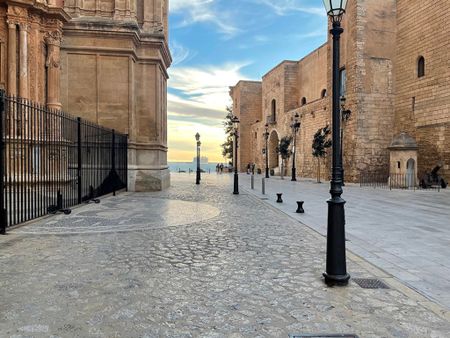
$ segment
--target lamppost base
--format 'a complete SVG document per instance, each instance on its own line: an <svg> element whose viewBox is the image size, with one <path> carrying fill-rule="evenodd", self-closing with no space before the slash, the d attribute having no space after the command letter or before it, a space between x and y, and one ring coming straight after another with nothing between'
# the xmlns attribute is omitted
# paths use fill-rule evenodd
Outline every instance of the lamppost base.
<svg viewBox="0 0 450 338"><path fill-rule="evenodd" d="M347 286L350 278L350 276L348 273L344 275L330 275L326 273L323 273L323 277L325 278L325 283L329 286Z"/></svg>
<svg viewBox="0 0 450 338"><path fill-rule="evenodd" d="M233 193L234 195L238 195L239 193L238 179L238 175L236 172L234 175L234 188Z"/></svg>

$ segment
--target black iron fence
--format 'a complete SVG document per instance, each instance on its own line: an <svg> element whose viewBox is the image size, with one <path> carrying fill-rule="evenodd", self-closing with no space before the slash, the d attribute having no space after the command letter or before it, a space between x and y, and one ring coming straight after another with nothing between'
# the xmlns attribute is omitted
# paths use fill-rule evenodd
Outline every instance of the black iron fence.
<svg viewBox="0 0 450 338"><path fill-rule="evenodd" d="M61 111L53 110L25 99L6 95L5 91L0 91L0 193L0 233L5 231L7 227L28 221L47 214L62 211L80 203L89 201L103 195L116 192L127 187L127 136L78 118L73 117Z"/></svg>
<svg viewBox="0 0 450 338"><path fill-rule="evenodd" d="M417 180L417 176L415 172L404 174L396 174L382 173L360 172L360 187L370 187L384 189L409 189L411 190L422 189ZM435 189L440 190L439 186L433 187L428 188L431 189Z"/></svg>

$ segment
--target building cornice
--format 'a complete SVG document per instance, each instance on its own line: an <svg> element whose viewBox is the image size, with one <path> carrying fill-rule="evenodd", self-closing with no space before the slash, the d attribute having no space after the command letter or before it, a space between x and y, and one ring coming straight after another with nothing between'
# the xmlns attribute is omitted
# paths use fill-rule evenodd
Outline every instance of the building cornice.
<svg viewBox="0 0 450 338"><path fill-rule="evenodd" d="M136 49L138 49L143 46L149 46L159 50L162 60L163 65L165 69L169 68L172 62L172 59L168 44L163 33L147 33L142 31L136 21L120 21L109 19L87 18L77 18L72 20L64 26L64 35L69 36L83 36L95 34L97 36L114 36L114 38L122 37L126 39L131 38ZM132 53L137 61L146 60L154 60L154 58L143 58L133 51ZM167 78L169 76L165 70ZM67 48L71 48L69 45Z"/></svg>
<svg viewBox="0 0 450 338"><path fill-rule="evenodd" d="M5 0L5 4L9 6L14 6L23 8L28 9L29 13L38 14L50 18L60 20L65 23L71 19L70 15L61 7L51 6L45 3L39 2L35 0Z"/></svg>

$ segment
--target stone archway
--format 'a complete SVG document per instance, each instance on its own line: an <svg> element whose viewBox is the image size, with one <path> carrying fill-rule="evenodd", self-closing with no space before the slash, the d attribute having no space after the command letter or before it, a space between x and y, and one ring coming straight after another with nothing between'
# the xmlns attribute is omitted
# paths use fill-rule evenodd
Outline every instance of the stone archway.
<svg viewBox="0 0 450 338"><path fill-rule="evenodd" d="M269 156L269 168L271 169L278 168L279 164L279 157L277 152L277 148L279 144L279 139L278 134L275 129L270 133L269 142L269 152L268 150Z"/></svg>
<svg viewBox="0 0 450 338"><path fill-rule="evenodd" d="M413 188L415 185L415 169L416 167L415 160L411 158L407 161L406 168L406 179L407 187L409 188Z"/></svg>

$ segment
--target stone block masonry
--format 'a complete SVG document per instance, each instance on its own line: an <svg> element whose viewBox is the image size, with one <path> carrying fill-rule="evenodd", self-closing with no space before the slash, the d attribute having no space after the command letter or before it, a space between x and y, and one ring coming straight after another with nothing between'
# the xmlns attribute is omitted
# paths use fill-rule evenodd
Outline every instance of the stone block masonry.
<svg viewBox="0 0 450 338"><path fill-rule="evenodd" d="M395 136L403 132L410 134L418 143L418 178L438 164L443 166L441 173L446 179L450 180L450 152L448 148L450 133L450 42L448 38L450 30L445 23L450 17L450 7L444 2L430 2L425 5L419 2L386 0L349 0L347 10L342 23L344 30L341 41L341 95L346 96L345 109L349 109L352 114L345 126L343 161L347 181L358 182L362 172L380 173L390 171L389 146ZM317 166L311 155L312 134L331 122L331 99L332 77L331 70L332 54L330 38L326 43L299 61L284 61L262 77L262 104L255 101L253 109L246 106L246 110L259 110L263 120L248 127L241 125L241 140L251 140L247 145L241 144L241 156L254 162L262 169L266 164L262 151L266 145L263 135L265 122L270 121L270 132L275 131L279 138L292 134L290 127L295 113L300 113L302 125L298 137L296 163L298 176L315 177ZM421 56L425 59L425 73L423 77L418 77L418 61ZM325 162L324 179L328 179L330 168L329 158ZM271 168L275 165L279 173L281 161L271 161ZM236 110L241 105L231 93ZM269 157L275 153L269 145ZM247 139L246 134L253 136Z"/></svg>

